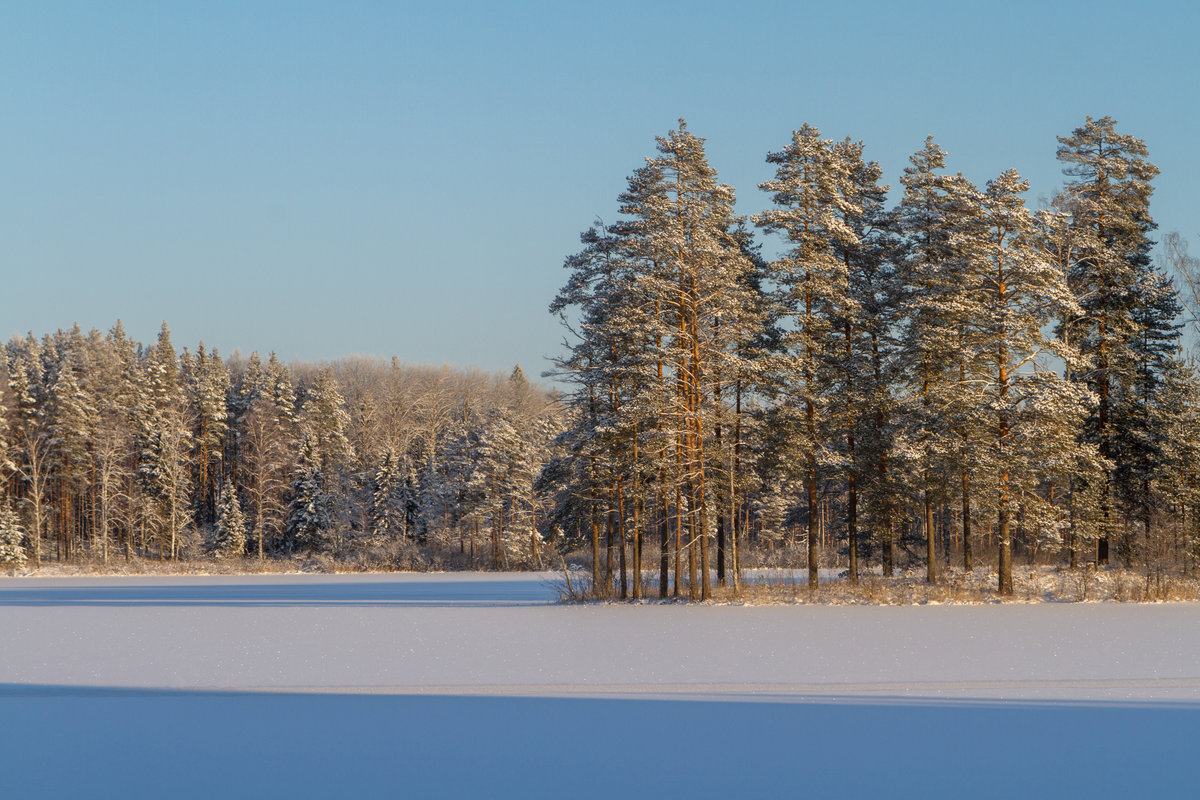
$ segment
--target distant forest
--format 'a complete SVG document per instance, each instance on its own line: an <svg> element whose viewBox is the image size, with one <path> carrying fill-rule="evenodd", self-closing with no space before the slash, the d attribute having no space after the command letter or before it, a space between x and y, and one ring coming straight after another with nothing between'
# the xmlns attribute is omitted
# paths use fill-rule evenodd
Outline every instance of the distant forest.
<svg viewBox="0 0 1200 800"><path fill-rule="evenodd" d="M1179 345L1185 306L1194 307L1198 263L1175 233L1164 237L1157 266L1150 202L1155 174L1145 145L1104 116L1058 139L1066 184L1044 210L1025 207L1026 182L1012 169L979 188L946 167L946 155L931 137L909 160L895 207L861 141L831 141L807 124L767 158L775 177L760 185L771 205L750 218L734 214L734 198L683 121L663 138L617 199L615 221L588 226L550 310L564 321L566 346L550 373L562 391L531 385L518 366L507 376L357 358L316 366L174 348L166 323L154 344L133 342L118 323L110 332L70 330L10 340L0 356L0 563L107 562L116 559L273 559L305 557L376 568L543 568L584 562L594 595L640 598L650 593L706 599L750 565L802 566L815 589L822 569L839 568L852 585L864 574L920 569L931 584L953 571L993 564L1000 595L1013 592L1013 563L1124 566L1181 573L1192 571L1200 541L1200 376ZM778 244L778 257L762 256L764 237Z"/></svg>

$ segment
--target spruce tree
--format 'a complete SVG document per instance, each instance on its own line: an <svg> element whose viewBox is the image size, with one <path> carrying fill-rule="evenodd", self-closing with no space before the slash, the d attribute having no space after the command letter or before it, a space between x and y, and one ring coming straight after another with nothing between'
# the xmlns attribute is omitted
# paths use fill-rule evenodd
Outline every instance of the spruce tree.
<svg viewBox="0 0 1200 800"><path fill-rule="evenodd" d="M400 499L399 494L401 479L397 457L393 448L386 448L373 477L370 513L371 536L378 541L384 541L391 537L402 524L405 511L399 504Z"/></svg>
<svg viewBox="0 0 1200 800"><path fill-rule="evenodd" d="M217 505L218 509L213 546L213 554L219 558L239 558L245 553L246 539L246 524L240 500L232 481L227 476L219 494Z"/></svg>
<svg viewBox="0 0 1200 800"><path fill-rule="evenodd" d="M350 416L346 409L346 403L329 369L320 370L315 382L306 391L300 410L300 421L311 438L321 469L328 480L338 471L344 468L353 457L353 450L347 434L350 422Z"/></svg>
<svg viewBox="0 0 1200 800"><path fill-rule="evenodd" d="M142 400L143 406L138 413L139 474L146 492L155 501L158 525L166 542L160 542L160 553L172 559L178 557L181 534L190 521L190 509L192 498L191 427L187 422L185 399L178 382L179 368L167 325L164 323L144 368Z"/></svg>
<svg viewBox="0 0 1200 800"><path fill-rule="evenodd" d="M332 545L335 521L333 504L335 499L327 492L315 441L306 435L301 445L301 454L294 472L291 486L290 511L287 523L285 540L289 550L318 551L327 549Z"/></svg>
<svg viewBox="0 0 1200 800"><path fill-rule="evenodd" d="M1131 289L1137 301L1129 312L1133 330L1127 353L1133 362L1122 367L1122 380L1113 383L1111 398L1111 425L1122 434L1113 444L1110 455L1114 462L1113 488L1127 521L1121 551L1127 563L1138 561L1148 564L1155 547L1153 527L1156 508L1159 504L1158 489L1167 461L1167 437L1170 431L1172 409L1161 402L1168 373L1176 368L1174 361L1181 326L1177 321L1182 309L1172 281L1152 267L1144 266L1137 270L1137 282ZM1134 558L1138 547L1129 537L1133 522L1142 526L1143 558Z"/></svg>
<svg viewBox="0 0 1200 800"><path fill-rule="evenodd" d="M4 497L3 501L0 505L0 566L10 568L19 568L25 565L27 559L25 545L25 533L20 524L19 517L13 509L8 498Z"/></svg>

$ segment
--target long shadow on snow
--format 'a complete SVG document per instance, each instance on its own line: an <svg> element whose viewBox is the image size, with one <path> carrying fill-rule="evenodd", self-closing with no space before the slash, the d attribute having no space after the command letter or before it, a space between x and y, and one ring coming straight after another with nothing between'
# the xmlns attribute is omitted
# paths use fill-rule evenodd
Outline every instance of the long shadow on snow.
<svg viewBox="0 0 1200 800"><path fill-rule="evenodd" d="M969 797L973 798L1190 796L1195 787L1193 749L1200 727L1196 706L1095 704L1000 706L986 703L758 702L663 699L614 699L165 691L0 684L0 754L5 767L5 791L13 796L66 796L71 793L128 797L213 797L227 792L256 797L613 797L622 786L634 793L678 796ZM70 769L62 769L62 753L71 753Z"/></svg>
<svg viewBox="0 0 1200 800"><path fill-rule="evenodd" d="M539 605L555 602L553 587L531 580L489 580L480 582L460 581L449 583L396 581L363 583L345 582L279 584L193 584L138 586L48 586L0 588L0 606L218 606L241 607L350 606L485 607Z"/></svg>

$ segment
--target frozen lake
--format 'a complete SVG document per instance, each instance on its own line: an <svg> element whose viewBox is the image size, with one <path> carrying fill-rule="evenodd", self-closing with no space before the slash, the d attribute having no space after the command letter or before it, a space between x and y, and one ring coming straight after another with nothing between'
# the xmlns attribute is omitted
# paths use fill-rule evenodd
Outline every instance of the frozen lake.
<svg viewBox="0 0 1200 800"><path fill-rule="evenodd" d="M1011 797L1018 787L1103 797L1191 792L1190 749L1200 731L1200 606L1089 604L886 607L611 605L559 606L554 575L453 574L0 579L0 762L11 797L54 796L81 790L129 797L255 795L270 797L431 795L601 797L617 790L703 796L759 790L846 795Z"/></svg>

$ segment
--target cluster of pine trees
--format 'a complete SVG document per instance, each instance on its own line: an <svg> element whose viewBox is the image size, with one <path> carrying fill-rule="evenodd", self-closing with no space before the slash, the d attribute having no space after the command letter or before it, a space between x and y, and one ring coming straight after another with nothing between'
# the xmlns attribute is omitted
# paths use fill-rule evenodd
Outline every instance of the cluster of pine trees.
<svg viewBox="0 0 1200 800"><path fill-rule="evenodd" d="M644 552L657 554L658 593L709 598L713 582L736 581L744 544L793 536L805 545L810 586L817 586L819 566L845 562L853 584L869 559L890 576L901 557L935 583L952 555L969 571L982 555L996 559L1000 594L1013 593L1013 553L1103 564L1117 556L1129 565L1189 565L1200 529L1200 380L1179 350L1180 304L1171 280L1152 264L1152 166L1143 141L1117 131L1112 118L1091 119L1058 142L1067 182L1048 208L1031 212L1022 198L1029 185L1011 169L980 187L946 169L946 154L931 138L909 159L895 206L860 141L831 141L807 124L767 159L776 173L759 187L770 196L770 208L748 219L734 214L734 190L720 183L699 139L681 122L627 182L614 224L595 223L582 234L583 250L566 260L569 277L550 309L562 316L570 336L555 373L569 385L567 430L548 472L564 489L558 507L561 524L592 545L594 586L639 598ZM754 229L778 244L779 256L764 259Z"/></svg>
<svg viewBox="0 0 1200 800"><path fill-rule="evenodd" d="M541 561L541 500L531 489L559 427L560 405L553 395L531 386L518 367L509 377L352 358L326 366L284 365L274 356L225 359L202 346L177 353L165 324L152 347L130 341L119 322L105 335L76 328L41 337L14 338L0 352L0 551L0 564L114 558L266 557L313 551L380 564L419 565L431 552L460 553L459 563L501 567Z"/></svg>
<svg viewBox="0 0 1200 800"><path fill-rule="evenodd" d="M775 176L761 185L771 205L749 219L734 213L734 193L707 162L703 142L682 124L664 137L618 198L617 222L589 226L551 310L567 324L567 345L553 372L570 391L564 396L531 386L518 367L509 377L351 358L321 367L174 348L166 324L152 346L131 341L118 323L107 335L78 329L13 339L0 350L0 564L113 558L265 558L310 551L382 565L458 564L502 568L549 565L547 548L590 555L596 592L637 598L647 591L703 598L766 554L802 552L813 588L821 567L844 566L852 584L864 570L922 567L932 583L951 565L995 560L1001 594L1013 591L1013 559L1190 569L1200 538L1200 377L1179 350L1180 300L1170 279L1152 263L1152 166L1145 146L1106 118L1092 119L1058 142L1067 182L1046 209L1028 210L1025 182L1010 169L980 188L946 169L946 155L931 138L910 158L894 202L860 141L829 141L807 124L767 158ZM1189 286L1200 284L1200 270L1175 235L1166 248L1180 257ZM778 255L766 259L755 233L773 243Z"/></svg>

